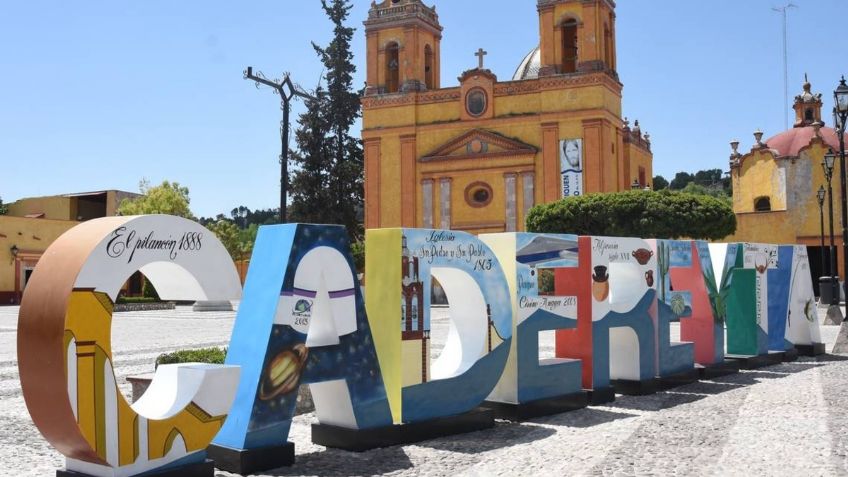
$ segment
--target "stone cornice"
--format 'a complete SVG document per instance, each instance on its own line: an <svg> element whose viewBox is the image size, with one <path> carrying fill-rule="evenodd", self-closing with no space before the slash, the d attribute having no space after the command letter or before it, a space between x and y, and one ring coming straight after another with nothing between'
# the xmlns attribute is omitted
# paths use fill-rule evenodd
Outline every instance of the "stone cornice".
<svg viewBox="0 0 848 477"><path fill-rule="evenodd" d="M525 155L534 155L538 152L538 148L518 140L509 138L500 134L482 129L474 129L449 141L430 153L419 159L420 162L430 162L446 160L456 160L476 158L482 158L507 157ZM493 153L487 151L452 154L473 140L478 140L504 149Z"/></svg>
<svg viewBox="0 0 848 477"><path fill-rule="evenodd" d="M439 23L438 16L434 8L429 8L418 0L411 0L405 4L392 6L390 2L381 2L387 6L379 5L375 3L369 11L369 15L367 20L363 22L367 30L397 26L407 26L411 24L417 24L420 26L431 29L440 34L443 29Z"/></svg>
<svg viewBox="0 0 848 477"><path fill-rule="evenodd" d="M537 10L541 10L553 7L558 4L571 3L580 3L584 4L597 3L605 3L610 8L614 10L616 8L616 4L614 0L537 0Z"/></svg>
<svg viewBox="0 0 848 477"><path fill-rule="evenodd" d="M543 91L548 91L566 88L599 85L605 86L620 95L623 85L604 73L561 75L525 80L494 83L494 96L498 97L533 93ZM420 92L400 93L377 95L369 95L361 98L363 109L373 109L413 104L419 105L457 101L461 100L461 89L456 87Z"/></svg>

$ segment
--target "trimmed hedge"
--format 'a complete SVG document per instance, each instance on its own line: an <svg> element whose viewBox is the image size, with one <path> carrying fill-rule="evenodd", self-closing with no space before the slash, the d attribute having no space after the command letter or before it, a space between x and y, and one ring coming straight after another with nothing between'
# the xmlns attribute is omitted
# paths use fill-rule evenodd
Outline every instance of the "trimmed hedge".
<svg viewBox="0 0 848 477"><path fill-rule="evenodd" d="M182 350L172 353L163 354L158 356L156 360L156 366L164 364L191 363L223 364L227 353L227 348L205 348L201 349Z"/></svg>
<svg viewBox="0 0 848 477"><path fill-rule="evenodd" d="M155 298L141 296L143 297L120 297L116 300L116 304L140 304L155 303L160 301Z"/></svg>
<svg viewBox="0 0 848 477"><path fill-rule="evenodd" d="M737 222L731 205L726 201L714 197L667 190L657 191L632 191L571 197L552 203L536 206L531 209L526 220L527 230L534 233L552 233L620 237L634 237L668 239L720 240L736 232Z"/></svg>

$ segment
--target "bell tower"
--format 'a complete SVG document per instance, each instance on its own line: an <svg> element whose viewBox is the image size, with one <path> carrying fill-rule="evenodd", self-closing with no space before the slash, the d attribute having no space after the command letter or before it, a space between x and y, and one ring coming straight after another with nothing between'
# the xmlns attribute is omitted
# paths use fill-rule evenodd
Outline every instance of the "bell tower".
<svg viewBox="0 0 848 477"><path fill-rule="evenodd" d="M541 66L539 76L596 72L607 72L616 78L615 3L611 0L537 0L540 23Z"/></svg>
<svg viewBox="0 0 848 477"><path fill-rule="evenodd" d="M811 91L811 85L805 74L805 82L803 86L803 94L796 96L793 108L796 114L796 119L794 125L795 128L808 127L818 124L824 126L821 116L822 104L821 94L813 94Z"/></svg>
<svg viewBox="0 0 848 477"><path fill-rule="evenodd" d="M442 28L439 22L435 7L428 7L419 0L384 0L380 2L372 2L367 19L364 23L367 43L367 74L366 95L374 95L438 89L440 85L440 47Z"/></svg>

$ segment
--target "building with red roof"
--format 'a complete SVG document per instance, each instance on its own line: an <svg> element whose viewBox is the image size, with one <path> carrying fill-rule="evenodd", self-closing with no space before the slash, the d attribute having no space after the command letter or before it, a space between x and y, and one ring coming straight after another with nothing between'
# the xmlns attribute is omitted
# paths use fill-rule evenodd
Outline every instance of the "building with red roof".
<svg viewBox="0 0 848 477"><path fill-rule="evenodd" d="M822 119L822 95L812 93L812 85L806 80L802 92L794 100L795 126L764 141L761 130L754 133L755 143L747 154L740 153L738 140L731 143L733 150L730 159L730 164L733 192L733 206L738 222L737 233L726 240L731 241L807 245L813 277L822 276L821 251L821 213L816 193L822 185L827 190L827 184L822 164L826 153L839 150L838 134L834 129L826 126ZM833 176L834 208L833 214L837 248L841 248L841 238L838 161ZM829 245L828 202L825 199L823 212L827 246Z"/></svg>

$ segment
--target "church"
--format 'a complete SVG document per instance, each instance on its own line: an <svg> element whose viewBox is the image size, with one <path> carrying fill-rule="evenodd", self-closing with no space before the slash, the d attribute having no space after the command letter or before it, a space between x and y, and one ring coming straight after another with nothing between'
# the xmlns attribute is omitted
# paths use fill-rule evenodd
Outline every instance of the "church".
<svg viewBox="0 0 848 477"><path fill-rule="evenodd" d="M819 257L829 256L829 240L823 251L821 241L828 227L828 213L826 200L821 209L816 195L819 188L828 188L823 166L824 156L830 151L839 151L838 132L824 123L822 95L813 91L811 82L805 80L801 92L794 99L795 121L793 127L764 140L764 133L758 130L754 133L753 144L748 152L740 152L738 140L731 142L732 151L729 162L733 191L733 207L738 224L736 233L723 241L799 244L807 245L812 276L819 277L828 274L827 265L822 263ZM839 176L837 164L832 183L834 194L834 215L839 274L844 277L840 221ZM813 280L818 290L818 279Z"/></svg>
<svg viewBox="0 0 848 477"><path fill-rule="evenodd" d="M429 7L420 0L386 0L372 3L365 25L367 48L367 86L362 100L365 161L365 225L367 229L401 227L446 229L480 233L523 231L527 212L536 204L553 202L569 196L649 187L653 172L650 138L635 123L632 128L622 115L622 86L616 70L616 8L613 0L537 0L539 42L523 59L517 58L514 76L503 81L485 67L485 50L478 49L476 67L460 73L457 86L441 87L441 43L443 30L434 6Z"/></svg>

